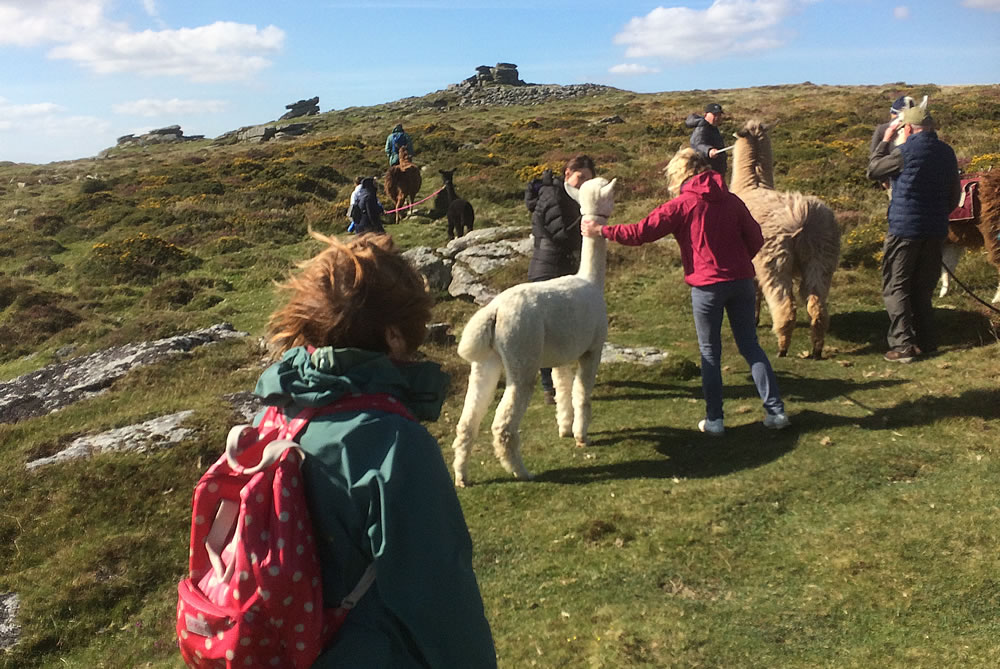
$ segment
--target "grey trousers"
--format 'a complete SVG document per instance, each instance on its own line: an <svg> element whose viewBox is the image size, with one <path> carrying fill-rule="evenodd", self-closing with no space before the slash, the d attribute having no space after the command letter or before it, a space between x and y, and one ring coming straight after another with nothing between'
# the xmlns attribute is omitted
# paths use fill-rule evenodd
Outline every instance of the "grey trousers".
<svg viewBox="0 0 1000 669"><path fill-rule="evenodd" d="M941 271L941 239L914 239L886 235L882 265L883 283L883 299L890 321L887 340L890 349L902 349L915 346L926 352L934 351L937 346L933 315L932 296Z"/></svg>

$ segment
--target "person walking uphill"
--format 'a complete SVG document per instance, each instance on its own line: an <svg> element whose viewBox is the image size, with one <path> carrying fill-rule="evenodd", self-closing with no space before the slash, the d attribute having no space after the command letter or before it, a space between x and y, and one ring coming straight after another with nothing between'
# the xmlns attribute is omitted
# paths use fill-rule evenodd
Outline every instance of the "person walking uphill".
<svg viewBox="0 0 1000 669"><path fill-rule="evenodd" d="M449 379L436 363L408 361L424 339L433 304L420 275L402 258L387 235L362 235L343 242L314 233L314 237L328 246L282 285L288 301L271 316L268 328L272 347L282 357L262 373L254 392L266 404L281 407L289 420L305 407L323 407L341 401L334 413L317 412L297 439L305 455L301 474L318 545L325 605L333 608L352 589L371 563L375 565L375 581L348 615L336 639L313 664L313 669L387 669L496 669L495 648L472 565L472 542L438 442L414 419L437 420Z"/></svg>
<svg viewBox="0 0 1000 669"><path fill-rule="evenodd" d="M890 321L887 338L889 350L885 355L886 361L910 363L915 357L936 351L937 341L933 318L932 295L940 274L942 240L947 236L949 213L957 206L961 192L956 156L951 147L938 138L932 118L925 107L917 106L904 111L898 120L888 126L869 163L868 178L875 180L890 179L892 193L888 213L888 227L883 250L883 299ZM904 142L892 149L893 137L901 130Z"/></svg>
<svg viewBox="0 0 1000 669"><path fill-rule="evenodd" d="M721 133L717 126L721 121L724 111L719 103L711 103L705 106L705 117L694 114L689 115L685 123L688 127L693 129L690 139L690 146L702 156L707 159L711 167L725 177L727 165L727 153L719 151L725 147Z"/></svg>
<svg viewBox="0 0 1000 669"><path fill-rule="evenodd" d="M399 163L399 151L400 147L405 146L410 157L414 157L414 152L412 142L410 137L403 129L402 124L397 124L387 137L385 147L385 152L388 157L390 167Z"/></svg>
<svg viewBox="0 0 1000 669"><path fill-rule="evenodd" d="M680 249L685 281L690 287L694 319L701 358L702 385L707 415L698 424L700 431L715 435L724 434L723 387L721 368L721 328L724 313L728 314L730 325L739 351L747 362L765 410L764 427L781 430L790 424L772 367L756 336L754 271L752 259L764 243L761 229L743 202L728 191L720 173L710 169L708 163L693 149L683 148L671 160L666 169L671 193L680 191L678 196L660 205L641 221L632 224L608 226L585 220L581 224L582 235L600 237L626 245L637 246L673 234Z"/></svg>
<svg viewBox="0 0 1000 669"><path fill-rule="evenodd" d="M358 195L355 211L357 215L353 220L353 231L357 234L362 234L367 232L384 234L385 230L381 220L384 210L377 197L375 181L374 177L364 177L361 183L361 189Z"/></svg>
<svg viewBox="0 0 1000 669"><path fill-rule="evenodd" d="M580 233L580 205L567 193L566 186L577 188L597 174L593 160L588 156L581 154L569 160L564 168L563 179L553 177L552 172L546 169L541 179L528 184L525 191L525 204L532 216L532 232L534 246L528 272L529 281L535 282L577 273L582 239ZM550 368L542 368L541 373L541 383L546 404L555 404L554 387Z"/></svg>

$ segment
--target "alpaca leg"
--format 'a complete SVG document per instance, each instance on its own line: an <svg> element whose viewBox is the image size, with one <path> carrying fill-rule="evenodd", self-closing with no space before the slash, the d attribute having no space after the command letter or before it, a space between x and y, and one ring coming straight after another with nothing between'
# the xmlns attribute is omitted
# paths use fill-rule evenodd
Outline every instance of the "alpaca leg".
<svg viewBox="0 0 1000 669"><path fill-rule="evenodd" d="M825 333L828 329L829 323L829 315L824 301L818 295L809 295L807 299L807 312L810 317L810 336L812 344L812 352L811 357L818 360L822 358L822 354L825 338Z"/></svg>
<svg viewBox="0 0 1000 669"><path fill-rule="evenodd" d="M502 364L499 356L494 353L484 361L472 363L466 397L461 416L456 431L456 437L453 443L454 457L453 467L457 487L465 487L467 483L467 458L471 446L492 400L502 371Z"/></svg>
<svg viewBox="0 0 1000 669"><path fill-rule="evenodd" d="M772 319L772 328L778 338L778 357L786 357L790 345L791 337L795 326L796 310L792 297L792 289L790 277L782 276L775 275L765 276L761 283L761 287Z"/></svg>
<svg viewBox="0 0 1000 669"><path fill-rule="evenodd" d="M1000 281L998 281L998 285L997 290L994 296L991 301L994 304L1000 304Z"/></svg>
<svg viewBox="0 0 1000 669"><path fill-rule="evenodd" d="M526 469L521 458L520 447L519 425L528 406L533 388L536 371L533 367L526 379L512 378L511 370L507 370L507 384L497 409L492 426L494 449L495 453L503 467L517 479L529 480L533 477Z"/></svg>
<svg viewBox="0 0 1000 669"><path fill-rule="evenodd" d="M587 352L580 358L579 365L573 387L573 400L574 416L573 433L578 447L585 447L589 442L588 431L591 418L591 398L601 357L601 348L594 352Z"/></svg>
<svg viewBox="0 0 1000 669"><path fill-rule="evenodd" d="M552 376L556 393L556 414L559 437L569 437L573 435L573 420L574 416L572 395L572 391L575 374L575 364L553 368Z"/></svg>
<svg viewBox="0 0 1000 669"><path fill-rule="evenodd" d="M942 253L941 286L938 297L942 297L946 296L950 288L950 279L949 270L954 271L959 261L964 253L964 248L956 244L944 243L942 246Z"/></svg>

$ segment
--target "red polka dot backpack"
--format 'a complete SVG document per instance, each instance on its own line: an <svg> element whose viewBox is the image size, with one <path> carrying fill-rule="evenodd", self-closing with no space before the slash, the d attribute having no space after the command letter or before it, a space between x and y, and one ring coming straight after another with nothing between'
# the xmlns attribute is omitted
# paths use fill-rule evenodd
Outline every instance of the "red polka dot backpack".
<svg viewBox="0 0 1000 669"><path fill-rule="evenodd" d="M402 413L407 411L393 399L370 395L352 398L321 409L305 408L288 424L281 410L270 406L256 428L247 425L235 426L228 435L226 452L200 479L194 491L188 577L180 582L176 626L180 651L188 666L203 668L268 667L307 669L333 638L347 614L375 580L375 567L371 564L354 590L336 608L324 611L320 569L300 471L302 452L293 440L316 413L375 407Z"/></svg>

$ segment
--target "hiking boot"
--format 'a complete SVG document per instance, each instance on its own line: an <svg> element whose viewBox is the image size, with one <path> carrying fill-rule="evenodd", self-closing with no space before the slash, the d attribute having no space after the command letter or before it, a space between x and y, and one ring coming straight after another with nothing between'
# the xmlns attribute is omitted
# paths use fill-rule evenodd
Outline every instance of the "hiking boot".
<svg viewBox="0 0 1000 669"><path fill-rule="evenodd" d="M698 424L698 429L702 432L715 436L721 436L724 432L723 418L713 420L707 419L700 420Z"/></svg>
<svg viewBox="0 0 1000 669"><path fill-rule="evenodd" d="M544 403L548 405L553 405L556 403L555 398L555 394L554 390L545 389L543 394L544 398Z"/></svg>
<svg viewBox="0 0 1000 669"><path fill-rule="evenodd" d="M908 363L913 361L917 354L913 347L909 347L901 349L893 349L887 352L884 356L884 360L892 362Z"/></svg>
<svg viewBox="0 0 1000 669"><path fill-rule="evenodd" d="M770 414L766 415L763 421L763 425L768 429L779 430L786 428L790 426L790 421L785 413L781 412L782 413Z"/></svg>

